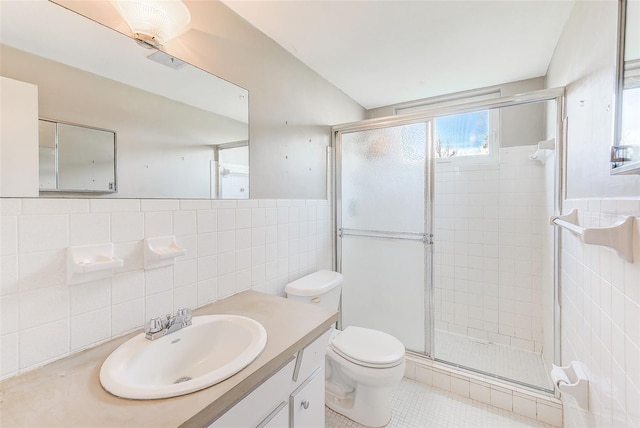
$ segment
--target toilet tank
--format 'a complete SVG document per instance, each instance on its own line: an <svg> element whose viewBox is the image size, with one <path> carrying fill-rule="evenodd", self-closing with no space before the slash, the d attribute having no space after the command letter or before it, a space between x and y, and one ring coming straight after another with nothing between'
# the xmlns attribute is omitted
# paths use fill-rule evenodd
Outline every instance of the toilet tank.
<svg viewBox="0 0 640 428"><path fill-rule="evenodd" d="M343 277L341 273L327 270L321 270L298 279L286 285L285 290L288 298L314 304L331 309L338 310Z"/></svg>

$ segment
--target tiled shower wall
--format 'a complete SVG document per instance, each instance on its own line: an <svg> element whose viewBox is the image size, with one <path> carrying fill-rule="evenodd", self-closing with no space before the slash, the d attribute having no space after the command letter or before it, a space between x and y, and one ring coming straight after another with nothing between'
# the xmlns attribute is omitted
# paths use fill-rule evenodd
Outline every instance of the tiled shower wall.
<svg viewBox="0 0 640 428"><path fill-rule="evenodd" d="M4 199L0 200L1 221L0 376L5 378L111 339L141 327L148 318L172 312L179 307L195 308L247 289L282 295L286 283L317 269L331 269L330 207L327 200L258 200L236 201L123 199ZM66 285L67 247L114 242L116 255L124 259L124 267L117 270L112 278L76 285ZM176 235L178 244L187 249L187 255L178 258L173 266L150 270L143 269L143 240L148 237Z"/></svg>
<svg viewBox="0 0 640 428"><path fill-rule="evenodd" d="M542 350L542 282L543 232L549 228L545 194L545 168L540 162L529 160L529 155L535 151L535 145L500 149L500 164L454 164L440 163L436 164L435 181L434 257L435 319L436 329L539 352Z"/></svg>
<svg viewBox="0 0 640 428"><path fill-rule="evenodd" d="M640 427L640 260L633 263L626 261L609 248L585 244L569 231L562 231L561 276L561 292L562 364L567 365L573 360L584 362L589 378L589 412L582 410L571 396L563 395L565 427L624 427ZM640 246L640 198L628 199L585 199L565 201L563 211L567 213L574 208L578 210L580 225L584 227L603 227L616 224L627 216L635 216L635 246Z"/></svg>

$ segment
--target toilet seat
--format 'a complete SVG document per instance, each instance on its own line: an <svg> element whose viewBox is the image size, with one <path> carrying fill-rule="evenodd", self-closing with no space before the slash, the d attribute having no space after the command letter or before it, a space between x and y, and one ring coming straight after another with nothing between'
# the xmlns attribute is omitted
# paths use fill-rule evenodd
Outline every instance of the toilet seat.
<svg viewBox="0 0 640 428"><path fill-rule="evenodd" d="M334 352L340 356L353 363L361 366L380 369L394 367L400 364L404 359L405 353L405 349L402 343L394 337L386 333L380 331L359 327L349 326L330 341L329 345Z"/></svg>

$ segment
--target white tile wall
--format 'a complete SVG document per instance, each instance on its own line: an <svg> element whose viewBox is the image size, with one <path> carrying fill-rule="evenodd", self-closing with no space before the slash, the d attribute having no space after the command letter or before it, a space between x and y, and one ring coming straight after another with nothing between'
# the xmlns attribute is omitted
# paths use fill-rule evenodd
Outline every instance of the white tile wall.
<svg viewBox="0 0 640 428"><path fill-rule="evenodd" d="M435 176L435 232L434 260L435 312L436 328L455 333L538 352L542 352L542 275L543 233L548 229L545 190L545 169L541 164L530 160L529 156L535 149L534 145L500 149L500 164L457 165L437 164Z"/></svg>
<svg viewBox="0 0 640 428"><path fill-rule="evenodd" d="M7 378L142 327L146 319L171 312L181 306L194 308L250 288L272 294L283 294L287 282L319 269L331 269L330 205L327 200L248 200L240 201L97 199L35 199L0 199L1 262L0 267L0 378ZM106 243L114 242L116 253L126 264L109 279L74 285L66 285L66 249L70 246ZM177 259L173 266L150 270L143 270L143 238L175 234L179 244L187 249L187 254Z"/></svg>
<svg viewBox="0 0 640 428"><path fill-rule="evenodd" d="M562 232L561 290L562 321L562 363L567 364L573 360L582 361L588 369L590 382L589 391L590 412L585 412L579 408L572 397L563 396L565 419L567 427L595 426L619 426L640 427L640 259L631 264L618 256L615 251L605 247L584 244L579 238L567 231ZM566 200L563 209L567 212L574 208L579 210L579 223L585 227L609 226L615 224L626 216L636 216L635 238L636 252L640 243L640 198L623 199L596 199Z"/></svg>

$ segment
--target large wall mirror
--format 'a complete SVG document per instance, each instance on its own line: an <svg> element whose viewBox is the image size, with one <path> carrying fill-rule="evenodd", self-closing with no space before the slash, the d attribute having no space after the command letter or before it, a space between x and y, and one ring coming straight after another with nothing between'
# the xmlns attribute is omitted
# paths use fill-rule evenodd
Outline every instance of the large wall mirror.
<svg viewBox="0 0 640 428"><path fill-rule="evenodd" d="M95 129L110 130L117 135L116 175L111 179L118 186L115 194L101 188L100 193L65 193L73 197L164 198L249 198L249 162L248 91L170 56L161 51L140 46L134 40L47 0L2 0L0 52L2 76L36 85L38 89L38 117L55 122L69 123ZM64 176L64 164L58 163L58 176ZM89 150L81 145L75 144L73 150ZM43 174L52 174L45 166ZM79 190L73 187L58 190ZM52 193L41 192L45 197Z"/></svg>
<svg viewBox="0 0 640 428"><path fill-rule="evenodd" d="M616 100L614 142L611 152L611 174L640 174L640 0L619 0L617 87Z"/></svg>

